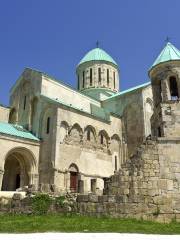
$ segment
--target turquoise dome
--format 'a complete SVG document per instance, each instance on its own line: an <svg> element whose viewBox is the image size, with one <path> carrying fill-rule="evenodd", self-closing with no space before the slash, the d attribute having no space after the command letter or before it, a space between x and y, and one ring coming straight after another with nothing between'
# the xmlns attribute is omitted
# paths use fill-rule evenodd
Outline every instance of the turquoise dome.
<svg viewBox="0 0 180 240"><path fill-rule="evenodd" d="M180 60L180 51L173 45L169 42L168 42L157 58L151 67L150 70L157 65L161 63L175 60Z"/></svg>
<svg viewBox="0 0 180 240"><path fill-rule="evenodd" d="M96 49L93 49L86 54L81 60L78 65L79 65L86 62L93 61L104 61L112 63L117 66L118 66L118 65L109 54L106 53L103 49L99 48L94 48Z"/></svg>

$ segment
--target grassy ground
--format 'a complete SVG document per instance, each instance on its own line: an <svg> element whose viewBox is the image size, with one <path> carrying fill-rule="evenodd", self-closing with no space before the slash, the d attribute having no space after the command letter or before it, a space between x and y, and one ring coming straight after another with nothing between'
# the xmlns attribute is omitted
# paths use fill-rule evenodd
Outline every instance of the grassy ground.
<svg viewBox="0 0 180 240"><path fill-rule="evenodd" d="M108 232L131 233L135 233L158 234L180 234L180 223L175 222L168 224L163 224L154 222L144 221L140 221L132 219L121 219L103 218L87 217L72 215L73 216L57 215L34 216L16 215L5 215L0 217L0 232L3 233L7 232L10 233L50 232Z"/></svg>

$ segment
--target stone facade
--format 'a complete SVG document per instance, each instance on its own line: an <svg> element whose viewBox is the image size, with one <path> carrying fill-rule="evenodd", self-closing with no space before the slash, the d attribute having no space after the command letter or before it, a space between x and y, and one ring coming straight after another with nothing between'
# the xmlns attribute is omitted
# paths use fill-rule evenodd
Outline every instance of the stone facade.
<svg viewBox="0 0 180 240"><path fill-rule="evenodd" d="M119 92L119 69L115 62L105 55L106 59L95 60L81 63L77 66L78 90L74 89L66 84L62 83L42 72L26 68L10 91L10 105L9 122L11 129L14 128L33 134L39 141L13 136L10 131L0 133L0 146L2 153L0 158L1 174L0 184L3 190L15 190L19 187L22 188L26 185L35 185L36 189L47 192L51 191L56 192L62 192L73 191L81 193L95 193L102 194L105 180L109 177L116 171L121 168L121 164L125 163L127 159L135 150L150 133L149 129L152 106L148 106L152 101L152 93L150 84L148 83L125 92ZM1 121L7 122L8 115L8 110L4 109L0 109L1 117Z"/></svg>
<svg viewBox="0 0 180 240"><path fill-rule="evenodd" d="M151 125L146 125L146 134L150 133L141 146L137 145L135 146L130 142L128 142L128 135L138 143L138 133L137 128L133 128L133 113L128 120L128 115L123 115L125 119L125 131L127 139L127 143L129 154L129 158L122 164L120 169L105 182L104 195L100 196L96 195L94 196L80 195L77 200L79 212L83 214L96 215L105 215L117 217L131 217L168 222L172 220L180 221L180 210L179 206L180 194L180 160L179 162L180 150L179 114L180 108L180 83L179 58L171 59L171 54L168 61L166 56L162 62L164 52L166 52L166 47L169 53L171 51L169 42L158 58L155 62L157 65L153 65L149 72L152 84L153 102L153 109L151 105L152 102L150 98L146 98L145 104L146 106L146 111L137 115L151 120ZM138 121L135 116L135 123L134 127L138 126ZM173 51L179 51L172 46ZM137 136L134 137L134 132L136 132ZM158 65L157 60L161 62ZM126 128L126 120L128 123ZM116 107L116 102L113 106Z"/></svg>

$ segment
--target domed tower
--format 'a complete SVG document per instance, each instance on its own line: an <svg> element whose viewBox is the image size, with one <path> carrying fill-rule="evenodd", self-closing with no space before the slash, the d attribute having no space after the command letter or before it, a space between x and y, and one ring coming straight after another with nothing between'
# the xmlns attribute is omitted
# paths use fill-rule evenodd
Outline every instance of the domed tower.
<svg viewBox="0 0 180 240"><path fill-rule="evenodd" d="M98 99L101 99L101 95L104 93L107 97L119 91L119 72L117 63L113 60L113 58L109 55L102 49L98 47L94 48L96 49L93 49L86 54L79 63L76 70L78 81L78 90L83 92L88 95L90 95Z"/></svg>
<svg viewBox="0 0 180 240"><path fill-rule="evenodd" d="M180 137L180 123L179 119L180 115L180 101L179 103L180 95L180 51L174 46L168 42L149 70L149 75L151 79L153 95L154 107L154 113L151 120L152 130L152 135L159 137Z"/></svg>

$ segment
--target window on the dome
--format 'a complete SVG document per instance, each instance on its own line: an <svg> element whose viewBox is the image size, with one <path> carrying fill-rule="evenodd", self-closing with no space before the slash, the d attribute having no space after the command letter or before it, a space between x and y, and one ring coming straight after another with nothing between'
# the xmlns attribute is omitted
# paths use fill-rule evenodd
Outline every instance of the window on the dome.
<svg viewBox="0 0 180 240"><path fill-rule="evenodd" d="M90 86L92 86L92 68L90 68Z"/></svg>
<svg viewBox="0 0 180 240"><path fill-rule="evenodd" d="M101 83L101 68L98 68L98 79L100 85Z"/></svg>
<svg viewBox="0 0 180 240"><path fill-rule="evenodd" d="M107 69L107 86L109 86L109 69Z"/></svg>
<svg viewBox="0 0 180 240"><path fill-rule="evenodd" d="M116 79L115 74L115 72L113 72L113 76L114 84L114 90L116 86L115 85L115 79L116 81L115 77Z"/></svg>

